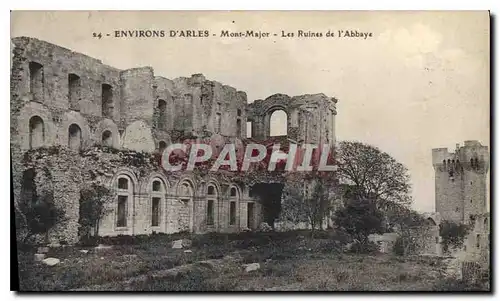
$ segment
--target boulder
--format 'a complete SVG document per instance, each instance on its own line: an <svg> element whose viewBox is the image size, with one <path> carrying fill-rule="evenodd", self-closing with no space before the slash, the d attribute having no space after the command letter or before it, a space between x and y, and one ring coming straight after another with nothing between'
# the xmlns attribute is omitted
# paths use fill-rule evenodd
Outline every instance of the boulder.
<svg viewBox="0 0 500 301"><path fill-rule="evenodd" d="M80 251L80 252L85 254L89 252L89 250L85 250L83 249L81 250Z"/></svg>
<svg viewBox="0 0 500 301"><path fill-rule="evenodd" d="M37 253L38 254L34 254L34 260L38 262L38 261L42 261L45 257L45 254L41 254Z"/></svg>
<svg viewBox="0 0 500 301"><path fill-rule="evenodd" d="M184 253L192 253L192 251L190 250L185 250Z"/></svg>
<svg viewBox="0 0 500 301"><path fill-rule="evenodd" d="M189 239L182 239L182 246L185 248L190 248L192 245L192 241Z"/></svg>
<svg viewBox="0 0 500 301"><path fill-rule="evenodd" d="M49 266L54 266L60 263L60 260L56 258L47 258L41 261L43 262L43 263Z"/></svg>
<svg viewBox="0 0 500 301"><path fill-rule="evenodd" d="M93 249L98 250L108 250L112 248L112 246L102 245L104 244L100 244Z"/></svg>
<svg viewBox="0 0 500 301"><path fill-rule="evenodd" d="M61 247L61 244L59 243L51 243L47 245L49 248L57 248Z"/></svg>
<svg viewBox="0 0 500 301"><path fill-rule="evenodd" d="M183 240L176 240L172 242L172 248L175 249L181 249L183 248L182 241Z"/></svg>
<svg viewBox="0 0 500 301"><path fill-rule="evenodd" d="M265 222L263 222L259 225L258 230L258 231L263 232L269 232L273 230L271 226L269 226L269 224Z"/></svg>
<svg viewBox="0 0 500 301"><path fill-rule="evenodd" d="M38 247L37 252L39 254L41 254L48 253L49 249L49 247Z"/></svg>
<svg viewBox="0 0 500 301"><path fill-rule="evenodd" d="M260 263L252 263L248 264L244 264L242 267L244 268L245 272L249 272L257 270L261 269L260 268Z"/></svg>

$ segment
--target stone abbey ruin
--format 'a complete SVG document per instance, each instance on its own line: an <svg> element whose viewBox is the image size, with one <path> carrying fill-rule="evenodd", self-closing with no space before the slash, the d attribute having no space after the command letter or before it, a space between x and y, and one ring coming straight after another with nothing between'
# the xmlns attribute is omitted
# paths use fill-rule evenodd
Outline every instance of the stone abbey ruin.
<svg viewBox="0 0 500 301"><path fill-rule="evenodd" d="M157 163L158 154L170 144L197 141L243 144L247 141L273 141L335 145L335 121L337 100L321 94L294 96L276 94L249 104L245 92L206 78L201 74L171 79L155 75L151 67L120 70L104 64L99 60L35 38L19 37L12 39L11 102L11 145L13 186L16 203L51 193L55 204L64 209L66 219L49 232L50 241L78 242L80 189L92 183L102 184L117 193L109 214L101 221L98 234L102 236L129 235L186 231L197 233L212 232L235 232L247 229L255 229L263 220L271 224L278 218L282 192L287 189L287 181L282 174L262 173L213 173L196 170L192 171L166 172ZM283 110L286 114L286 135L271 137L271 114Z"/></svg>

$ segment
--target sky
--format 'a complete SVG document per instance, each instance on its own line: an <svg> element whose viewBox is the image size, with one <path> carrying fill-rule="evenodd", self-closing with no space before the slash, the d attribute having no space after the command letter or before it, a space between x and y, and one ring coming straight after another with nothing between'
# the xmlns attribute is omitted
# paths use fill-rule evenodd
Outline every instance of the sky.
<svg viewBox="0 0 500 301"><path fill-rule="evenodd" d="M11 15L11 37L28 36L38 38L102 60L105 64L122 69L152 65L156 75L173 78L202 72L207 79L218 81L246 92L250 102L278 93L294 95L321 93L338 99L337 107L336 132L337 140L361 141L378 147L408 167L411 176L413 207L420 211L434 211L434 172L431 161L431 148L448 147L452 151L457 143L462 143L466 140L478 140L484 145L490 145L489 20L488 12L440 12L436 11L420 12L351 12L345 11L331 12L168 12L164 11L92 12L43 12L13 11ZM174 30L209 30L211 36L203 38L112 38L114 30L137 30L141 29ZM221 29L233 32L251 30L271 33L269 38L220 38ZM339 29L373 34L369 38L325 37L328 30L337 33ZM299 30L324 33L322 38L296 37ZM98 39L93 37L93 32L112 35ZM293 38L281 38L282 32L296 34Z"/></svg>

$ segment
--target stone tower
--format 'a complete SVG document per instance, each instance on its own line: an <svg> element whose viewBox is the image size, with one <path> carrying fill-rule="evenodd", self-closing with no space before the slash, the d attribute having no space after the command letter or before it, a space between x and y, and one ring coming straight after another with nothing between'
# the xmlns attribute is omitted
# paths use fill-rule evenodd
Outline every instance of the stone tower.
<svg viewBox="0 0 500 301"><path fill-rule="evenodd" d="M435 210L440 213L442 220L448 220L465 224L470 222L477 216L487 212L487 175L489 163L488 147L482 145L477 141L465 141L464 146L457 144L455 152L450 153L447 148L437 148L432 150L432 160L435 171Z"/></svg>

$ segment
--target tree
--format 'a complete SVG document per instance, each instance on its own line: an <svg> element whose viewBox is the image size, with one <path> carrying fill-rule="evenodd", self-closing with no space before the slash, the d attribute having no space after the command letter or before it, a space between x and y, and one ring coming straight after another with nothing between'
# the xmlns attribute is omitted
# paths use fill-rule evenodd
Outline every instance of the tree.
<svg viewBox="0 0 500 301"><path fill-rule="evenodd" d="M356 198L359 200L373 200L377 202L377 206L382 209L393 204L402 204L407 206L411 203L409 177L407 168L402 164L398 162L388 154L371 145L365 144L359 142L341 141L337 148L336 156L338 168L337 173L340 183L355 186Z"/></svg>
<svg viewBox="0 0 500 301"><path fill-rule="evenodd" d="M304 222L308 223L312 231L310 235L314 236L315 229L322 229L322 224L324 220L330 212L331 204L329 194L329 187L327 181L320 177L315 177L311 179L312 186L312 193L307 193L304 188L304 181L299 180L291 182L288 191L285 195L285 199L281 208L281 219L295 223Z"/></svg>
<svg viewBox="0 0 500 301"><path fill-rule="evenodd" d="M415 253L419 250L418 240L416 240L416 233L421 233L427 230L424 226L426 220L422 215L415 211L402 206L398 207L397 207L389 213L392 215L388 218L391 220L391 225L395 225L399 226L399 231L400 235L396 241L394 247L394 252L398 255L406 255L410 254Z"/></svg>
<svg viewBox="0 0 500 301"><path fill-rule="evenodd" d="M384 230L384 224L383 226L384 217L381 211L377 207L374 201L371 201L348 197L344 199L344 206L335 212L334 219L335 224L342 230L349 234L356 239L362 244L368 244L368 235L376 233L382 234Z"/></svg>
<svg viewBox="0 0 500 301"><path fill-rule="evenodd" d="M80 211L79 213L80 235L82 237L88 238L92 236L98 236L100 220L108 214L111 209L108 205L115 199L115 195L111 190L106 187L94 183L80 190Z"/></svg>

